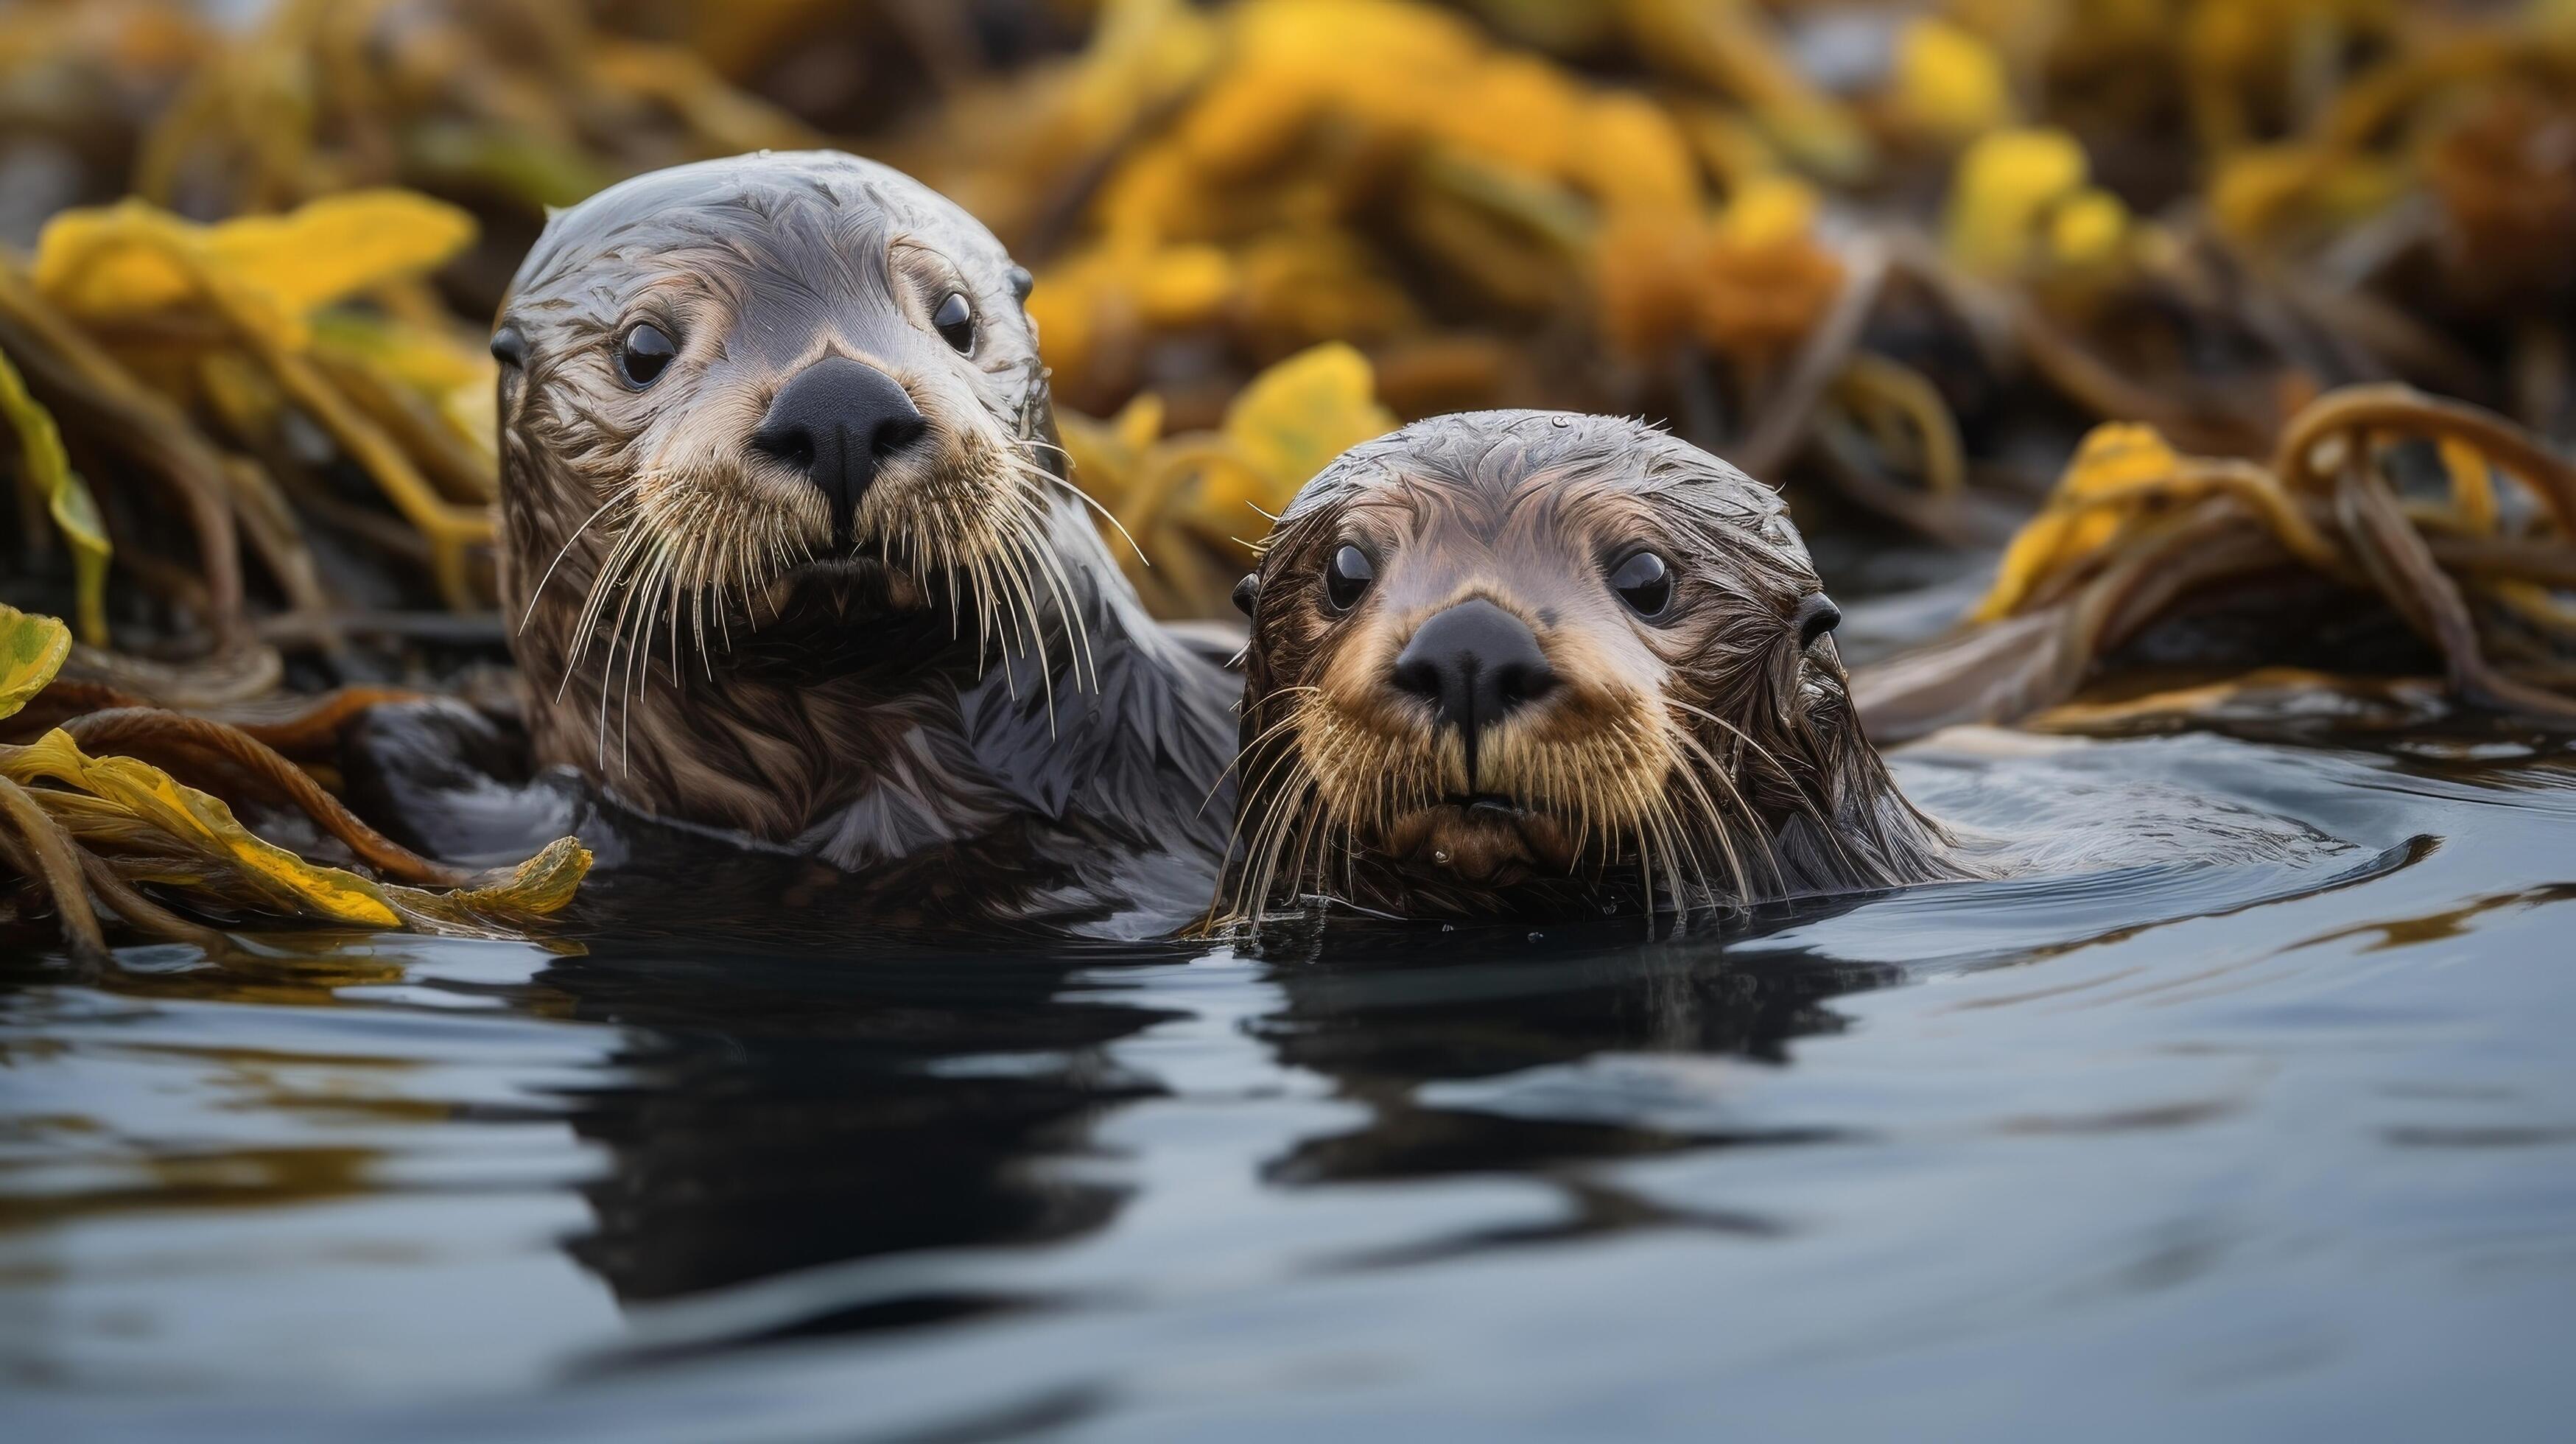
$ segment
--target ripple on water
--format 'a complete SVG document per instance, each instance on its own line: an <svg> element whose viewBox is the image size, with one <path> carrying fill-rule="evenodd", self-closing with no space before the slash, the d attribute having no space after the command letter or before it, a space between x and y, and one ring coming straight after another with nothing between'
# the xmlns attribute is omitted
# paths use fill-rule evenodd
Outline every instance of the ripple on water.
<svg viewBox="0 0 2576 1444"><path fill-rule="evenodd" d="M0 1349L28 1435L703 1437L1180 1437L1705 1435L1710 1429L2170 1437L2185 1430L2534 1433L2555 1417L2558 1343L2576 1321L2576 976L2563 965L2576 912L2576 792L2561 762L2425 745L2364 754L2194 735L2084 744L1969 731L1900 755L1900 779L2011 877L1777 907L1717 936L1644 938L1635 928L1350 931L1310 958L1259 960L1187 948L946 950L773 915L735 940L595 935L578 952L395 937L280 939L261 960L215 971L183 950L138 949L99 987L74 986L42 959L0 963Z"/></svg>

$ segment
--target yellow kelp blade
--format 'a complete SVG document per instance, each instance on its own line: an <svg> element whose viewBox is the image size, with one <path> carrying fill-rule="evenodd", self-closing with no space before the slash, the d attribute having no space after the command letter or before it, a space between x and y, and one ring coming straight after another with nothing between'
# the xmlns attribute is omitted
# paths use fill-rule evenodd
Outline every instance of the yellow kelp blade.
<svg viewBox="0 0 2576 1444"><path fill-rule="evenodd" d="M485 345L468 341L459 332L343 307L316 315L312 326L316 352L327 359L353 363L430 401L440 419L467 443L487 473L497 466L496 364Z"/></svg>
<svg viewBox="0 0 2576 1444"><path fill-rule="evenodd" d="M432 572L451 608L472 611L479 601L468 552L491 542L486 456L463 454L452 469L471 475L472 504L450 503L401 441L331 379L314 357L312 308L325 301L407 276L449 257L472 236L471 219L437 202L398 191L367 191L316 201L285 218L248 218L207 229L140 202L59 214L41 235L32 275L46 299L86 322L115 322L189 308L228 327L273 380L280 394L311 418L353 462L361 466L430 546ZM300 246L337 246L351 241L345 252L314 261L312 276L298 275ZM476 435L471 425L452 441Z"/></svg>
<svg viewBox="0 0 2576 1444"><path fill-rule="evenodd" d="M104 605L104 589L111 548L91 492L72 468L52 415L28 392L22 377L6 355L0 353L0 411L19 439L22 482L40 496L73 555L78 616L82 638L92 646L108 645Z"/></svg>
<svg viewBox="0 0 2576 1444"><path fill-rule="evenodd" d="M541 915L562 907L589 866L592 855L572 839L559 840L523 866L508 881L446 897L414 889L385 887L345 870L312 864L251 834L221 800L177 782L161 770L127 757L92 758L58 728L31 745L0 750L0 773L23 784L42 778L59 782L115 807L170 845L222 865L230 876L279 913L389 929L412 923L463 923L477 915Z"/></svg>
<svg viewBox="0 0 2576 1444"><path fill-rule="evenodd" d="M558 839L496 881L442 892L389 884L382 890L409 922L427 921L448 930L474 929L485 920L550 915L569 903L593 862L593 853L572 837Z"/></svg>
<svg viewBox="0 0 2576 1444"><path fill-rule="evenodd" d="M1921 16L1907 22L1897 38L1892 99L1898 114L1911 124L1948 143L1960 143L2013 123L2016 112L2008 63L1998 48L1980 35L1933 16Z"/></svg>
<svg viewBox="0 0 2576 1444"><path fill-rule="evenodd" d="M2155 428L2139 423L2104 423L2094 428L2077 447L2046 508L2025 525L2008 546L1992 587L1971 616L1987 622L2013 614L2046 580L2064 566L2099 549L2118 534L2123 518L2116 510L2086 504L2093 498L2173 478L2181 470L2182 460Z"/></svg>
<svg viewBox="0 0 2576 1444"><path fill-rule="evenodd" d="M1141 560L1128 571L1158 615L1205 615L1222 606L1226 587L1249 555L1234 539L1258 534L1312 476L1348 447L1394 428L1396 416L1376 400L1374 371L1365 355L1346 343L1330 342L1294 354L1261 372L1236 396L1220 429L1161 437L1165 413L1160 397L1141 393L1113 418L1095 421L1068 411L1059 415L1059 426L1078 484L1102 503L1150 557L1150 571Z"/></svg>
<svg viewBox="0 0 2576 1444"><path fill-rule="evenodd" d="M1073 482L1115 513L1139 487L1149 451L1160 438L1166 409L1159 395L1147 391L1136 396L1116 416L1100 421L1067 410L1058 414L1060 436L1070 462Z"/></svg>
<svg viewBox="0 0 2576 1444"><path fill-rule="evenodd" d="M0 720L17 713L51 682L68 656L71 638L64 624L53 617L26 613L0 603Z"/></svg>
<svg viewBox="0 0 2576 1444"><path fill-rule="evenodd" d="M2127 213L2111 194L2089 185L2090 163L2082 143L2061 128L2043 127L1990 132L1973 142L1960 157L1944 223L1946 248L1951 259L1968 272L1995 277L2008 276L2033 259L2043 256L2071 264L2106 257L2129 228Z"/></svg>
<svg viewBox="0 0 2576 1444"><path fill-rule="evenodd" d="M473 243L477 227L472 215L454 206L405 190L376 188L320 198L287 215L245 217L216 225L207 239L213 257L247 283L270 291L298 312L309 312L396 279L424 274L447 262Z"/></svg>
<svg viewBox="0 0 2576 1444"><path fill-rule="evenodd" d="M90 758L65 733L57 728L36 742L0 756L0 771L22 784L46 777L110 802L198 852L223 860L282 912L387 928L398 927L401 921L374 883L341 870L316 866L249 833L221 800L180 784L158 769L129 758Z"/></svg>
<svg viewBox="0 0 2576 1444"><path fill-rule="evenodd" d="M1240 498L1208 496L1209 502L1239 514L1241 501L1249 501L1276 515L1303 484L1346 448L1395 428L1395 415L1376 401L1374 373L1365 356L1346 343L1328 342L1295 354L1257 375L1228 408L1222 433L1248 468L1267 486L1265 495Z"/></svg>
<svg viewBox="0 0 2576 1444"><path fill-rule="evenodd" d="M192 257L204 271L263 299L290 333L279 340L300 347L302 319L321 306L439 267L472 243L476 226L471 214L443 202L397 189L374 189L324 197L283 216L248 216L209 226L197 225L135 199L104 207L67 210L48 221L40 235L32 272L37 285L55 303L86 318L136 316L188 304L200 289L189 265L173 264L173 255Z"/></svg>

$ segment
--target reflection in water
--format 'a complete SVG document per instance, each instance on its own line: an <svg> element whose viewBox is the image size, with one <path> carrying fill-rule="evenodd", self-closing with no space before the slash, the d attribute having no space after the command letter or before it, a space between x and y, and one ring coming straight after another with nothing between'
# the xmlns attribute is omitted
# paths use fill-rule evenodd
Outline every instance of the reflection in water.
<svg viewBox="0 0 2576 1444"><path fill-rule="evenodd" d="M1973 831L2043 835L2119 866L1777 908L1708 936L1642 942L1635 927L1496 930L1337 925L1304 953L1255 959L1193 948L972 947L856 925L787 861L629 858L586 902L579 947L302 935L223 971L174 949L134 950L103 988L74 987L44 959L0 960L0 1339L14 1436L910 1437L1288 1438L1764 1432L2170 1435L2254 1415L2291 1430L2533 1432L2576 1301L2576 977L2562 965L2576 898L2576 788L2554 756L2297 748L2199 735L2085 744L1969 736L1900 760L1908 788Z"/></svg>
<svg viewBox="0 0 2576 1444"><path fill-rule="evenodd" d="M1276 974L1284 1005L1256 1029L1285 1064L1328 1075L1342 1094L1368 1103L1372 1116L1360 1130L1305 1141L1271 1167L1271 1177L1289 1183L1391 1178L1455 1172L1547 1170L1578 1160L1615 1158L1741 1141L1791 1141L1777 1134L1751 1138L1728 1131L1675 1131L1615 1122L1507 1119L1422 1106L1421 1082L1499 1077L1612 1053L1718 1054L1782 1062L1790 1039L1841 1030L1846 1020L1825 1005L1829 998L1902 981L1898 966L1799 959L1733 963L1721 937L1607 947L1586 937L1474 930L1441 938L1443 955L1477 960L1449 962L1432 976L1421 970L1425 935L1411 928L1353 929L1333 935L1316 957L1282 966ZM1849 901L1768 910L1760 921L1771 925L1848 910Z"/></svg>
<svg viewBox="0 0 2576 1444"><path fill-rule="evenodd" d="M961 1244L1043 1242L1098 1226L1118 1204L1119 1190L1038 1175L1031 1161L1082 1152L1087 1123L1105 1109L1155 1091L1153 1080L1120 1071L1101 1050L1161 1016L1143 1007L1055 1002L1081 959L904 951L862 959L607 949L553 965L538 981L567 999L570 1017L620 1024L631 1040L618 1056L623 1082L580 1094L569 1115L578 1134L608 1148L609 1170L584 1188L598 1224L569 1247L628 1301L654 1301L861 1256ZM834 1327L905 1324L991 1305L996 1300L927 1297L883 1304Z"/></svg>

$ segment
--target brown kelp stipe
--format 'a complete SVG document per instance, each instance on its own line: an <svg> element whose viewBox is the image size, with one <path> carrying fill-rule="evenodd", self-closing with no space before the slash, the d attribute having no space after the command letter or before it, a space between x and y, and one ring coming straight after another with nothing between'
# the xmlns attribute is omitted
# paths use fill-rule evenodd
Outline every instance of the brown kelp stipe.
<svg viewBox="0 0 2576 1444"><path fill-rule="evenodd" d="M2106 655L2194 596L2224 583L2292 569L2377 598L2441 654L2452 694L2468 705L2568 728L2576 718L2576 467L2512 423L2477 407L2390 384L2329 392L2290 419L2269 463L2181 455L2144 424L2103 425L2084 440L2045 510L2015 539L1973 625L1948 640L1858 673L1853 693L1874 737L1893 741L1957 721L2012 721L2072 697ZM2422 483L2402 485L2400 467L2409 465Z"/></svg>

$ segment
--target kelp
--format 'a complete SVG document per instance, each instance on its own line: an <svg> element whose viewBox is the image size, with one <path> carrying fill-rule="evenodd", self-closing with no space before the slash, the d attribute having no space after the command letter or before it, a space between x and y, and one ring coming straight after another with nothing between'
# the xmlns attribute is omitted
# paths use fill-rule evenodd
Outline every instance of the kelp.
<svg viewBox="0 0 2576 1444"><path fill-rule="evenodd" d="M1097 179L1066 225L1074 239L1042 270L1032 305L1063 395L1078 408L1105 411L1158 372L1157 351L1219 339L1230 385L1305 346L1338 339L1370 349L1395 409L1411 413L1469 401L1533 400L1550 387L1644 394L1644 379L1583 376L1597 366L1625 372L1659 365L1684 337L1759 381L1832 301L1841 267L1816 237L1813 189L1755 144L1721 196L1682 117L1637 91L1605 86L1493 41L1466 18L1423 6L1336 0L1306 5L1256 0L1211 13L1163 3L1112 4L1056 110L1036 118L1059 137L1046 151L1051 166L1088 129ZM1538 331L1560 322L1594 354L1543 381L1516 352ZM1172 100L1162 110L1092 106L1106 79L1149 67ZM955 184L963 195L1032 190L1008 150L989 169L963 168ZM1486 332L1505 344L1474 349L1450 332ZM960 167L924 161L935 181ZM1209 416L1216 397L1182 400Z"/></svg>
<svg viewBox="0 0 2576 1444"><path fill-rule="evenodd" d="M2084 419L2143 420L2196 452L2257 458L2297 408L2336 384L2405 380L2557 423L2540 371L2566 357L2565 334L2544 322L2497 352L2478 257L2519 258L2511 274L2564 305L2576 178L2562 147L2513 141L2563 114L2576 77L2576 35L2543 13L2458 20L2422 7L2176 3L2111 8L2037 0L1810 16L1741 3L1490 4L1475 17L1395 0L1253 0L1208 11L1159 0L1110 0L1084 52L961 94L923 133L973 135L973 146L918 142L901 157L1039 250L1036 315L1061 398L1096 416L1151 390L1182 429L1206 428L1266 364L1330 339L1360 347L1399 416L1487 405L1549 405L1651 414L1722 454L1944 542L1991 544L2040 490L2031 456L2067 445ZM1818 84L1809 53L1863 51L1850 32L1873 27L1881 49Z"/></svg>
<svg viewBox="0 0 2576 1444"><path fill-rule="evenodd" d="M984 218L1038 276L1030 299L1073 467L1150 606L1168 617L1221 615L1248 539L1332 450L1401 419L1520 404L1645 415L1794 492L1802 524L1868 559L1893 544L2004 551L1995 588L1956 633L1894 673L1910 719L2019 716L2086 685L2129 638L2243 578L2283 568L2378 601L2428 641L2460 697L2550 719L2563 693L2570 536L2535 495L2576 430L2576 9L2349 0L1954 0L1868 7L1732 0L992 0L524 5L511 0L288 0L229 30L181 0L19 0L0 48L0 233L1 420L23 528L6 598L75 618L81 639L35 708L54 723L136 704L238 712L284 683L452 685L461 658L499 658L488 549L497 469L488 316L546 211L642 169L762 147L838 144L904 166ZM284 780L233 759L222 786L279 806Z"/></svg>
<svg viewBox="0 0 2576 1444"><path fill-rule="evenodd" d="M192 617L191 571L218 628L237 614L214 554L243 551L307 632L333 601L311 534L406 582L398 608L487 606L477 508L491 486L490 373L470 339L545 208L647 167L753 147L837 142L902 163L986 218L1040 275L1031 303L1063 407L1108 418L1150 392L1173 433L1211 432L1264 369L1326 342L1358 348L1398 418L1481 405L1550 405L1651 415L1756 471L1945 543L1988 545L2008 530L2086 420L2140 420L2194 453L2259 458L2297 408L2334 385L2398 379L2498 408L2544 430L2568 424L2564 325L2576 168L2547 138L2576 120L2576 29L2550 4L2477 14L2376 0L1952 0L1935 6L1814 8L1739 0L1492 0L1452 7L1407 0L1105 0L1083 8L982 0L930 19L919 6L660 3L598 11L482 0L281 4L235 35L209 33L186 8L127 1L87 28L46 6L0 77L132 72L125 173L95 182L185 215L234 215L191 263L212 286L146 279L102 316L129 264L50 299L213 443L228 538L198 498L199 562L176 572L156 549L128 564ZM217 293L257 292L278 268L229 258L275 229L308 237L315 296L286 297L284 330L252 326ZM1183 506L1204 492L1096 470L1082 481L1136 533L1212 535L1241 516L1146 516L1125 487ZM339 245L314 202L394 185L462 209L411 223L353 209ZM439 254L403 277L329 278L397 234ZM1174 615L1220 610L1222 565L1152 594ZM90 214L138 253L160 222L130 208ZM213 324L242 344L183 363L162 352Z"/></svg>
<svg viewBox="0 0 2576 1444"><path fill-rule="evenodd" d="M113 479L86 509L89 528L69 526L84 635L95 645L125 644L109 668L237 673L262 653L248 609L255 594L275 608L271 623L337 634L334 620L360 608L323 578L333 557L397 584L405 571L422 577L427 604L469 610L489 605L490 432L448 418L490 411L484 387L457 376L487 365L460 326L312 314L351 287L390 284L444 255L467 223L408 196L355 195L320 204L321 213L196 227L130 202L107 212L67 212L50 225L30 267L0 259L0 350L24 379L32 419L53 422L84 475ZM376 515L348 496L362 477L403 521L387 547L367 555L384 526L341 522ZM296 267L297 254L353 229L375 237L368 247L332 243L334 266ZM367 347L388 329L403 328L404 366L385 365ZM58 491L57 516L81 519L80 495ZM33 462L21 468L22 486L62 472ZM45 427L22 426L21 445L34 455ZM274 679L274 657L247 669ZM424 363L430 355L456 358L442 371ZM159 691L201 691L185 681Z"/></svg>
<svg viewBox="0 0 2576 1444"><path fill-rule="evenodd" d="M45 228L23 284L9 287L29 312L47 307L54 333L75 325L106 353L89 364L98 388L153 386L163 399L186 407L225 440L271 460L280 475L262 475L254 462L216 461L223 503L260 532L281 585L300 585L312 570L292 510L273 501L286 476L317 484L283 440L291 416L326 436L344 465L363 473L426 543L432 575L447 605L468 610L484 601L471 559L491 538L489 432L445 419L467 407L489 412L490 364L452 322L407 323L383 314L315 319L353 296L407 285L463 249L475 233L471 218L447 205L400 191L367 191L324 198L282 216L255 216L199 227L139 201L57 215ZM399 370L384 358L406 356Z"/></svg>
<svg viewBox="0 0 2576 1444"><path fill-rule="evenodd" d="M1110 523L1132 544L1120 556L1149 605L1186 616L1204 596L1229 589L1243 571L1244 537L1260 535L1305 481L1342 450L1392 428L1396 419L1374 399L1372 372L1364 356L1346 344L1328 343L1285 360L1261 374L1233 401L1218 429L1163 437L1164 405L1160 396L1145 392L1104 423L1068 415L1062 435L1077 475L1115 501Z"/></svg>
<svg viewBox="0 0 2576 1444"><path fill-rule="evenodd" d="M101 698L68 698L77 715L28 741L0 742L0 854L20 877L20 913L32 898L50 905L65 946L84 965L102 962L111 932L226 951L227 938L198 914L236 926L296 921L493 936L512 935L567 904L592 858L573 838L559 839L516 868L476 877L417 856L362 824L295 764L245 729L156 707L85 707ZM43 701L70 651L69 631L57 620L0 606L0 730ZM145 751L184 771L212 770L233 782L235 795L259 797L297 811L351 851L357 863L346 868L311 862L258 836L220 799L131 754ZM279 739L311 738L328 719L312 715L273 729Z"/></svg>
<svg viewBox="0 0 2576 1444"><path fill-rule="evenodd" d="M133 189L156 203L229 212L279 210L350 185L399 184L430 191L490 194L527 210L569 203L621 175L702 156L811 143L814 134L778 110L727 85L704 59L682 48L603 30L573 6L461 0L425 5L382 0L283 0L244 36L209 58L145 132Z"/></svg>
<svg viewBox="0 0 2576 1444"><path fill-rule="evenodd" d="M1862 673L1854 694L1874 737L1891 742L1955 722L2012 722L2072 698L2117 647L2222 584L2291 570L2378 601L2440 655L2451 694L2464 703L2557 728L2576 728L2576 466L2513 423L2482 409L2390 384L2332 391L2294 416L2268 462L2183 455L2147 425L2106 423L2085 438L2041 513L2013 540L1968 629L1949 641Z"/></svg>
<svg viewBox="0 0 2576 1444"><path fill-rule="evenodd" d="M111 551L95 502L82 478L72 469L53 418L28 392L22 376L0 353L0 411L20 441L20 480L28 500L51 520L73 556L79 627L83 636L93 645L106 645L105 592L107 564Z"/></svg>

